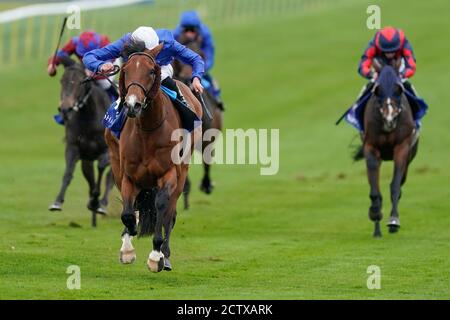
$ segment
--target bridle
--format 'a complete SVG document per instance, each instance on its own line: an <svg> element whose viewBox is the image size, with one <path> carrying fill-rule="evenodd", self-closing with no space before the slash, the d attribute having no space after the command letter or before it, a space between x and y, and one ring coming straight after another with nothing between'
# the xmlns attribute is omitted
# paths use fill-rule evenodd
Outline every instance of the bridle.
<svg viewBox="0 0 450 320"><path fill-rule="evenodd" d="M89 98L91 97L92 93L92 86L89 86L87 90L85 90L84 94L78 97L77 97L76 101L72 107L67 108L63 110L68 113L73 111L76 112L80 111L83 107L85 107ZM84 80L80 81L80 85L87 86L87 82L85 78ZM76 67L69 67L69 69L74 69L75 71ZM60 107L58 111L62 111Z"/></svg>
<svg viewBox="0 0 450 320"><path fill-rule="evenodd" d="M127 95L130 88L130 87L135 86L139 87L143 92L145 97L145 99L142 106L142 109L145 110L151 102L153 97L150 97L149 93L150 93L153 87L153 86L148 89L145 88L141 83L133 81L126 86L125 91L125 96ZM138 56L144 56L151 60L152 63L156 65L156 61L154 57L153 57L149 54L145 52L136 52L131 54L128 58L128 63L133 57ZM154 76L153 72L152 75ZM155 85L155 83L152 84Z"/></svg>
<svg viewBox="0 0 450 320"><path fill-rule="evenodd" d="M127 85L125 89L125 96L127 95L130 87L134 86L138 86L144 93L145 99L141 107L144 111L151 104L153 97L150 96L150 93L156 84L154 80L153 86L148 89L145 88L141 83L137 82L132 82ZM155 58L149 54L145 52L136 52L129 55L127 64L134 56L144 56L151 60L154 65L157 65ZM152 132L160 127L164 123L166 119L165 113L162 118L156 125L151 128L145 128L138 125L139 129L145 132ZM155 77L154 71L152 73L153 77Z"/></svg>

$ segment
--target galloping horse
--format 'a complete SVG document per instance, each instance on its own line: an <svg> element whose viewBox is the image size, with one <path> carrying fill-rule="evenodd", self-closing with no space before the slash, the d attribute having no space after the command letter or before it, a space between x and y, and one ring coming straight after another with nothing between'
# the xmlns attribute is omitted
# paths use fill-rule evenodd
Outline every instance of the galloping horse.
<svg viewBox="0 0 450 320"><path fill-rule="evenodd" d="M161 74L160 66L156 62L155 58L162 49L163 43L151 50L136 45L134 51L131 44L128 50L129 58L122 68L119 81L120 95L128 118L118 141L108 129L105 136L110 151L111 163L116 184L120 190L123 202L122 221L125 226L122 236L122 246L120 250L120 261L125 264L135 262L136 254L131 242L133 236L139 234L140 236L153 234L153 248L146 263L151 271L171 270L169 241L176 217L176 204L184 186L189 167L187 163L176 164L172 159L171 154L178 142L171 139L172 133L182 127L180 116L172 104L171 100L160 90ZM186 85L179 83L179 88L200 119L203 113L200 104ZM201 135L191 132L191 154L195 143L194 138ZM138 217L134 211L139 211ZM163 226L165 232L163 237Z"/></svg>
<svg viewBox="0 0 450 320"><path fill-rule="evenodd" d="M49 206L50 211L61 211L66 190L72 179L76 163L81 160L83 174L89 185L89 194L90 198L87 206L92 212L92 226L96 227L96 213L106 214L109 193L113 186L113 179L111 170L107 173L105 191L102 199L99 201L103 172L109 164L109 158L104 136L104 129L101 123L104 114L110 102L108 96L103 89L93 83L82 81L86 78L84 66L67 57L62 57L61 62L64 66L65 70L61 80L61 100L59 112L64 121L65 131L65 156L66 166L61 188L54 203ZM95 180L94 163L97 159L98 176Z"/></svg>
<svg viewBox="0 0 450 320"><path fill-rule="evenodd" d="M202 132L204 133L209 129L214 128L212 129L222 130L223 120L223 110L218 105L216 101L209 91L205 89L204 100L207 108L210 108L213 118L210 122L204 114L202 121ZM173 64L174 70L174 77L181 81L185 84L189 86L191 82L192 72L192 68L190 65L184 64L179 61L175 60ZM207 159L203 158L204 174L200 185L200 189L207 194L211 193L213 189L213 184L210 178L210 165L204 161L210 162L211 159ZM204 57L200 47L200 37L194 41L189 41L182 35L179 42L186 46L193 51ZM187 177L184 192L184 206L186 210L189 206L188 198L190 190L190 181ZM210 141L202 141L202 153L210 144L214 143L214 140Z"/></svg>
<svg viewBox="0 0 450 320"><path fill-rule="evenodd" d="M390 218L388 225L390 233L396 233L400 227L398 205L401 194L401 186L405 183L409 164L415 157L418 147L418 135L410 105L404 93L404 88L398 74L400 59L391 65L385 65L375 62L374 66L379 76L372 90L373 94L366 106L364 117L364 125L365 131L362 149L366 161L370 192L371 205L369 209L369 217L375 224L374 237L381 237L380 222L382 218L382 198L379 185L379 174L381 161L394 160L394 172L392 181L390 186L392 207ZM358 160L357 155L354 160Z"/></svg>

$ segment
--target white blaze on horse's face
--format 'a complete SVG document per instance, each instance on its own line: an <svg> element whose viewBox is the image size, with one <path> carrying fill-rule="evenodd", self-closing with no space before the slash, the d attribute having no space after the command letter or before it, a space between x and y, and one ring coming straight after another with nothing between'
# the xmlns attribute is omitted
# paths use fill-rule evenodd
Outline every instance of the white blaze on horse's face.
<svg viewBox="0 0 450 320"><path fill-rule="evenodd" d="M133 108L134 108L135 105L137 101L137 99L136 95L132 94L128 96L127 95L126 101L125 101L128 107Z"/></svg>
<svg viewBox="0 0 450 320"><path fill-rule="evenodd" d="M381 115L382 114L384 125L384 130L389 132L390 131L394 130L396 126L397 118L401 111L400 107L394 105L392 99L388 97L386 101L383 105L380 110Z"/></svg>

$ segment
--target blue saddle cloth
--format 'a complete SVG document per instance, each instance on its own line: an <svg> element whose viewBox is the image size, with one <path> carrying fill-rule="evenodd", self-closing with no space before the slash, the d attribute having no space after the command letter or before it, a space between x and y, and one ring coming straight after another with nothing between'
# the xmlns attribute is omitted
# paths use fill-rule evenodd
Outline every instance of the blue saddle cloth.
<svg viewBox="0 0 450 320"><path fill-rule="evenodd" d="M195 113L185 106L181 106L177 99L177 93L174 91L163 86L161 86L161 90L173 101L175 102L174 104L178 111L182 122L183 128L190 132L198 126L201 125L201 119L199 119ZM113 134L116 138L120 139L120 135L123 128L126 122L127 118L124 110L126 109L122 108L119 113L117 102L116 100L108 109L102 121L105 128L110 129Z"/></svg>
<svg viewBox="0 0 450 320"><path fill-rule="evenodd" d="M350 124L359 131L364 132L364 112L368 101L372 95L372 91L369 90L368 92L364 93L362 97L353 105L347 110L345 117L346 122ZM421 120L425 115L429 106L426 103L423 99L418 97L406 90L405 91L406 97L410 103L416 103L419 107L418 111L413 112L413 117L415 121L418 128L421 126Z"/></svg>

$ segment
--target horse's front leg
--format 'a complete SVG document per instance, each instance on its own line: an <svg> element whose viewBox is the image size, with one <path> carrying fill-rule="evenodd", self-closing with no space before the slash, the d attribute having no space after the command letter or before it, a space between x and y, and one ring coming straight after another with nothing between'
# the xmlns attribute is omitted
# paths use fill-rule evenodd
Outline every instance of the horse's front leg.
<svg viewBox="0 0 450 320"><path fill-rule="evenodd" d="M119 258L120 262L124 264L128 264L134 262L136 258L136 254L132 242L133 236L137 235L137 227L136 216L134 208L135 199L138 194L140 190L134 185L126 175L123 175L122 182L120 187L123 204L123 209L121 219L125 227L122 236L122 245L120 251Z"/></svg>
<svg viewBox="0 0 450 320"><path fill-rule="evenodd" d="M154 272L159 272L163 270L165 262L164 254L161 249L164 241L162 233L163 233L163 225L166 225L166 231L170 232L165 236L169 235L173 226L168 226L167 222L171 220L174 215L175 206L173 204L173 198L174 192L177 188L177 172L176 167L172 167L162 178L158 179L158 190L155 199L156 217L155 230L153 240L153 249L148 258L147 264L149 269ZM178 196L180 195L182 190L179 190ZM181 186L181 189L184 185L184 180ZM170 264L169 267L171 269Z"/></svg>
<svg viewBox="0 0 450 320"><path fill-rule="evenodd" d="M392 181L390 186L392 207L390 219L388 223L389 231L391 233L397 232L400 227L400 223L398 209L398 205L401 194L401 187L402 183L405 179L406 172L408 163L409 149L409 143L410 142L406 141L399 145L394 148L394 172Z"/></svg>
<svg viewBox="0 0 450 320"><path fill-rule="evenodd" d="M96 211L97 213L105 215L106 213L106 209L102 207L101 203L98 199L101 193L101 185L103 177L103 174L105 170L109 164L109 157L107 152L105 152L98 158L98 162L97 166L98 174L94 192L92 193L98 196L96 196L97 200L97 206Z"/></svg>
<svg viewBox="0 0 450 320"><path fill-rule="evenodd" d="M378 151L369 145L365 145L364 151L366 162L368 177L370 188L370 193L371 205L369 209L369 218L375 223L375 227L373 237L381 237L380 221L382 220L382 196L380 191L379 182L379 173L380 169L381 161Z"/></svg>
<svg viewBox="0 0 450 320"><path fill-rule="evenodd" d="M51 204L48 209L51 211L62 211L62 204L64 201L65 194L68 187L73 177L73 173L75 169L76 164L79 160L79 156L78 147L70 145L66 145L65 152L65 158L66 166L62 181L62 185L54 203Z"/></svg>
<svg viewBox="0 0 450 320"><path fill-rule="evenodd" d="M96 189L96 183L95 176L94 165L93 161L86 160L82 160L82 172L89 185L89 199L87 207L92 213L92 227L96 227L97 223L96 222L96 211L99 207L99 203L98 199L99 193Z"/></svg>

